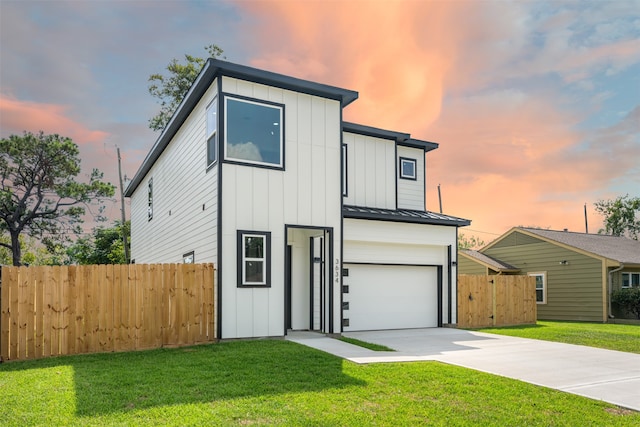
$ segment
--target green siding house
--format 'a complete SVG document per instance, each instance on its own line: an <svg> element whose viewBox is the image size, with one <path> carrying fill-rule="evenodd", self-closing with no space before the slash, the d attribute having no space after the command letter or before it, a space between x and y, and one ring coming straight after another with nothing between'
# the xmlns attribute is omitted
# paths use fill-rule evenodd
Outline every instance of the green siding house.
<svg viewBox="0 0 640 427"><path fill-rule="evenodd" d="M625 287L640 286L640 242L623 237L515 227L479 251L460 251L458 272L462 274L512 274L517 273L535 276L538 307L538 319L590 321L606 322L610 319L628 317L615 306L611 306L609 297L612 291Z"/></svg>

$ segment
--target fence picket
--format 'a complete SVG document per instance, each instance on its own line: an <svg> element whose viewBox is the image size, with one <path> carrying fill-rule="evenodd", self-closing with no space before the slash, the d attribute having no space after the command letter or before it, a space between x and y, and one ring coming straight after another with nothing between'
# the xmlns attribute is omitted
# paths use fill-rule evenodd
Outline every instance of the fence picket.
<svg viewBox="0 0 640 427"><path fill-rule="evenodd" d="M5 361L94 352L127 351L138 349L193 344L215 340L214 325L215 293L214 268L212 264L197 265L169 264L162 265L82 266L56 267L3 267L1 293L0 356Z"/></svg>

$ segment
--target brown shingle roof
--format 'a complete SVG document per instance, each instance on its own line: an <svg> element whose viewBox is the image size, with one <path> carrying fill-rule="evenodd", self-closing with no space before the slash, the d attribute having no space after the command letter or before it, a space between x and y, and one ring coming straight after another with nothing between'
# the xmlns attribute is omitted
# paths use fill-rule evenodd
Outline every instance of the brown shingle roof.
<svg viewBox="0 0 640 427"><path fill-rule="evenodd" d="M548 230L529 228L520 228L520 229L547 239L566 245L606 258L626 264L640 264L640 241L633 240L625 237L597 234L591 234L562 231Z"/></svg>
<svg viewBox="0 0 640 427"><path fill-rule="evenodd" d="M474 250L461 249L460 252L468 256L477 260L493 269L493 270L506 272L507 271L515 272L521 270L516 267L494 258L487 255Z"/></svg>

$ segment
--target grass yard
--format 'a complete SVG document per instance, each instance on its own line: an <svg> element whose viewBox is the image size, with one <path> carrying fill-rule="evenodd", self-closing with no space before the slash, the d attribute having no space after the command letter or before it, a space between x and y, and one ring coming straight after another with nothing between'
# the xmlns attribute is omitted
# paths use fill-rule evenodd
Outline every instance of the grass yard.
<svg viewBox="0 0 640 427"><path fill-rule="evenodd" d="M538 321L536 325L525 325L505 327L478 329L479 331L498 334L566 343L583 345L640 354L640 326L636 325L574 322L552 321Z"/></svg>
<svg viewBox="0 0 640 427"><path fill-rule="evenodd" d="M396 351L386 346L359 340L354 338L346 337L343 336L338 338L341 341L349 343L358 346L369 349L373 351L389 351L391 352Z"/></svg>
<svg viewBox="0 0 640 427"><path fill-rule="evenodd" d="M0 365L0 424L5 426L206 425L232 425L349 426L372 425L406 426L410 425L553 426L635 426L640 425L640 414L597 401L505 378L434 362L394 363L370 365L358 365L295 343L279 340L258 340L220 343L187 348L65 357L35 361L15 362Z"/></svg>

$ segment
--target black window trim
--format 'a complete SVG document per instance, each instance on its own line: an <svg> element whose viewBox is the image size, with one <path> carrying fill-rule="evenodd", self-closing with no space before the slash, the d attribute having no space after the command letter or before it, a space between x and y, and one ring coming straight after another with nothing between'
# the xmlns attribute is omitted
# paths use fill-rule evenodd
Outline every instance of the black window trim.
<svg viewBox="0 0 640 427"><path fill-rule="evenodd" d="M399 170L400 178L403 179L417 181L417 159L405 157L399 157ZM414 172L413 176L405 175L403 169L403 162L408 162L413 163L414 171Z"/></svg>
<svg viewBox="0 0 640 427"><path fill-rule="evenodd" d="M219 151L222 156L222 160L224 163L263 168L275 170L285 170L286 158L286 152L285 148L286 144L285 125L285 104L262 99L245 96L227 92L223 92L219 94L221 101L221 113L219 112L218 122L223 125L218 130L218 141ZM226 107L228 98L273 107L279 108L281 112L281 160L282 164L278 165L264 162L257 162L246 160L231 158L227 158L226 151L226 136L227 116Z"/></svg>
<svg viewBox="0 0 640 427"><path fill-rule="evenodd" d="M220 106L218 102L218 95L216 94L210 103L206 107L205 114L206 120L205 127L206 159L206 166L207 170L213 167L218 162L219 156L219 136L220 120L218 119L219 115ZM212 106L215 106L216 110L216 129L210 136L209 131L209 113ZM210 143L212 136L214 139L214 147L210 148ZM215 156L215 159L211 160L211 156L212 152Z"/></svg>
<svg viewBox="0 0 640 427"><path fill-rule="evenodd" d="M237 287L242 288L271 288L271 232L265 231L243 230L237 230L237 258L236 262L237 266ZM243 279L244 257L244 235L263 236L265 240L265 264L264 268L265 280L265 284L254 284L256 283L245 284Z"/></svg>

